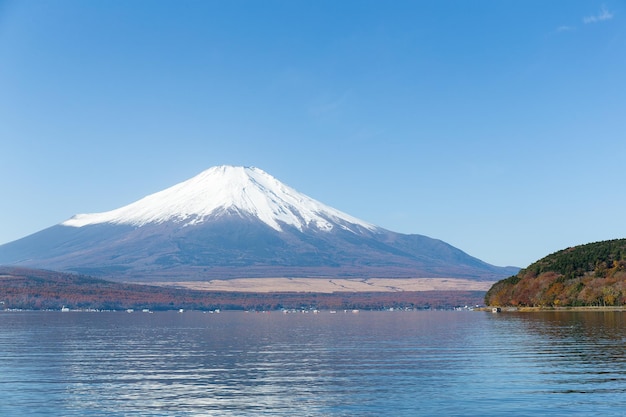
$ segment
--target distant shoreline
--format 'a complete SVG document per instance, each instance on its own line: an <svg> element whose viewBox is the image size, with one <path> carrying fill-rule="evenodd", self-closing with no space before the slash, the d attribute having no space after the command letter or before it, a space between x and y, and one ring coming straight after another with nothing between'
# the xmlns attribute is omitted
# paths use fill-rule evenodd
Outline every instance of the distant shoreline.
<svg viewBox="0 0 626 417"><path fill-rule="evenodd" d="M311 308L316 309L380 309L399 308L424 309L453 308L461 306L474 306L483 302L485 291L479 289L488 283L454 279L440 279L433 281L425 279L402 279L398 280L380 279L331 279L327 278L305 279L290 279L286 278L227 280L203 282L192 282L188 287L181 283L171 283L171 286L116 282L80 275L35 269L0 267L0 309L55 310L63 309L124 310L130 309L155 311L177 309L192 310L270 310Z"/></svg>

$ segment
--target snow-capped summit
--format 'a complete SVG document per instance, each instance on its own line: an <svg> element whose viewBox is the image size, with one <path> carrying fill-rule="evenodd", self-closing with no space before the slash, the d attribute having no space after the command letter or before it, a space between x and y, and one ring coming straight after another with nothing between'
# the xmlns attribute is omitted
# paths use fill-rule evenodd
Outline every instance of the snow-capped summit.
<svg viewBox="0 0 626 417"><path fill-rule="evenodd" d="M338 224L345 229L350 229L355 225L371 230L377 229L375 226L323 204L287 186L259 168L235 166L218 166L209 169L188 180L156 193L147 196L126 206L107 212L87 214L78 214L61 224L65 226L79 227L104 223L123 224L142 226L149 223L160 223L172 221L186 225L200 224L210 217L227 213L254 216L277 231L282 231L281 224L293 226L300 230L311 227L321 230L330 230Z"/></svg>

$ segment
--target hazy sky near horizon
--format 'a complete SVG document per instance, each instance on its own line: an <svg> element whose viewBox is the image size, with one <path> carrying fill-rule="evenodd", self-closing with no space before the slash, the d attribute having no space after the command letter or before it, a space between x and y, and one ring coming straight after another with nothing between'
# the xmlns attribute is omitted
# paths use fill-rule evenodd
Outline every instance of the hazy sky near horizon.
<svg viewBox="0 0 626 417"><path fill-rule="evenodd" d="M61 222L75 214L112 210L189 178L210 167L223 164L257 166L297 190L356 217L397 232L421 234L441 239L489 263L522 267L558 249L593 241L626 237L626 4L622 1L497 1L295 1L164 1L0 0L0 245Z"/></svg>

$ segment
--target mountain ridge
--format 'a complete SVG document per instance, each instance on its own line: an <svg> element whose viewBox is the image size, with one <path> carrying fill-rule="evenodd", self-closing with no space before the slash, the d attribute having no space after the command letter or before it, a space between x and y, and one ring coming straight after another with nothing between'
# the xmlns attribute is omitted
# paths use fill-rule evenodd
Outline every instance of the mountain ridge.
<svg viewBox="0 0 626 417"><path fill-rule="evenodd" d="M223 278L276 277L428 277L462 278L493 281L517 272L517 268L492 266L442 241L421 235L407 235L390 231L358 219L315 200L287 186L258 168L220 166L211 168L190 179L115 210L99 213L77 215L61 223L0 247L0 263L83 273L108 278L127 280L197 280Z"/></svg>

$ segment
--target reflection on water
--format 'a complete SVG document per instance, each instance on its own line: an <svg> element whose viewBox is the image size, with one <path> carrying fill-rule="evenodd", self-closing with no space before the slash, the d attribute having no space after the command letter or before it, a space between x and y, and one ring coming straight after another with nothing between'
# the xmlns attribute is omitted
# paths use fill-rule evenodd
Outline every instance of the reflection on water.
<svg viewBox="0 0 626 417"><path fill-rule="evenodd" d="M1 313L0 323L0 415L127 416L252 416L306 416L525 415L621 415L626 408L626 376L624 312L500 314L469 312L382 312L299 314L226 312L221 314L183 313Z"/></svg>
<svg viewBox="0 0 626 417"><path fill-rule="evenodd" d="M599 398L600 394L619 395L626 393L626 330L624 326L625 313L613 311L605 312L548 312L533 314L520 314L516 317L518 322L526 332L540 336L534 338L536 356L529 362L538 368L538 373L551 381L554 393L570 393L593 394L595 399Z"/></svg>

